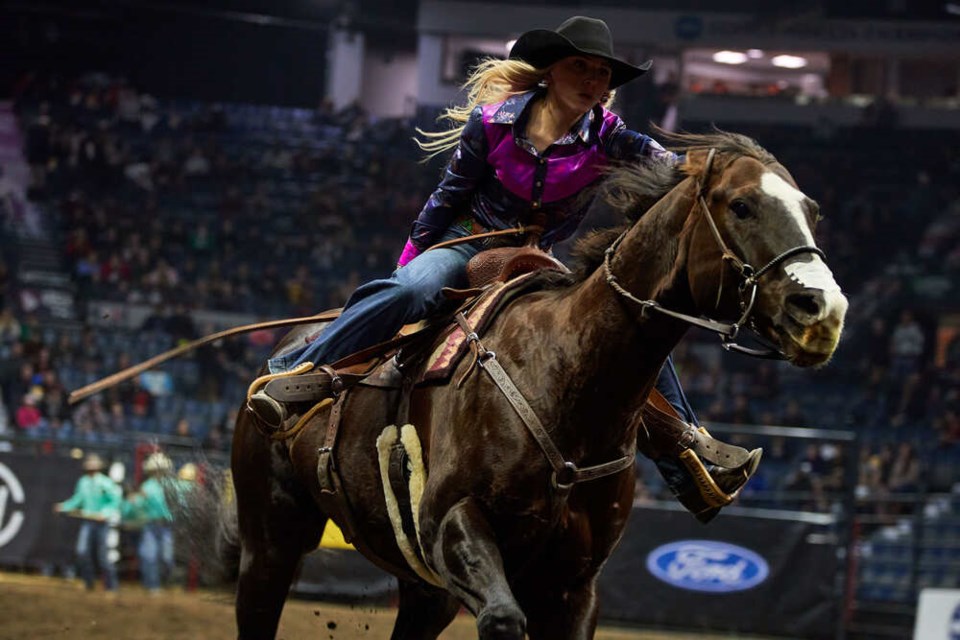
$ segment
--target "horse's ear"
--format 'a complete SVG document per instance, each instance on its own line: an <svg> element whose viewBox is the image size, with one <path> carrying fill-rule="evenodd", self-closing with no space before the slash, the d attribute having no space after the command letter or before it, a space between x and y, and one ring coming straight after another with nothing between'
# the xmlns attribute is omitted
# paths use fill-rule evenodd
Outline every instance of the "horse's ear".
<svg viewBox="0 0 960 640"><path fill-rule="evenodd" d="M681 171L688 176L696 176L702 174L706 159L707 151L700 149L693 149L687 151L684 155L683 162L680 167Z"/></svg>

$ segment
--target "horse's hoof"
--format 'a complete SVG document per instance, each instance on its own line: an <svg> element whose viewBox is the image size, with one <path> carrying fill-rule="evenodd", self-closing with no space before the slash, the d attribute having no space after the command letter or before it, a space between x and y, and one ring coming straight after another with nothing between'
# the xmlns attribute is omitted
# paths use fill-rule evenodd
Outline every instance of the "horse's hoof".
<svg viewBox="0 0 960 640"><path fill-rule="evenodd" d="M261 422L266 426L275 430L282 427L287 418L287 411L283 404L271 397L262 390L250 396L248 403L248 407Z"/></svg>

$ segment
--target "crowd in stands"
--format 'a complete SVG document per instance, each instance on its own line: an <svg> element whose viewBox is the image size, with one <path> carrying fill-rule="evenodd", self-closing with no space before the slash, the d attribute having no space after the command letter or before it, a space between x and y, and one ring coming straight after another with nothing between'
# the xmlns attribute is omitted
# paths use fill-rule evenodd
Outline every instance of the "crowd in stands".
<svg viewBox="0 0 960 640"><path fill-rule="evenodd" d="M316 110L159 101L118 79L90 76L67 83L52 77L32 77L19 88L17 108L32 176L30 195L54 222L56 245L74 283L81 328L49 330L6 297L0 317L0 381L5 409L19 432L96 439L120 438L130 430L194 438L214 448L228 448L235 408L277 334L255 335L219 344L172 365L172 387L158 388L142 377L73 408L64 403L68 390L215 329L194 321L197 310L229 312L267 319L304 315L341 305L359 282L391 271L412 221L436 182L437 166L420 166L409 121L370 119L357 104L336 114L327 104ZM899 131L896 141L869 126L849 129L759 126L741 131L756 138L790 169L802 189L822 205L818 241L851 301L845 338L832 364L819 371L798 371L786 365L722 353L711 336L693 330L674 355L684 386L705 423L758 424L856 430L861 436L859 494L872 498L921 487L947 491L958 480L955 463L960 461L960 341L952 337L950 298L960 265L960 166L955 155L957 133ZM812 493L803 506L828 511L835 495L845 489L849 445L833 442L800 445L781 439L765 439L765 460L751 489ZM155 310L139 327L102 326L86 310L96 300L143 306ZM654 495L664 490L649 473L642 474ZM12 276L0 267L1 285ZM692 130L707 123L683 123Z"/></svg>

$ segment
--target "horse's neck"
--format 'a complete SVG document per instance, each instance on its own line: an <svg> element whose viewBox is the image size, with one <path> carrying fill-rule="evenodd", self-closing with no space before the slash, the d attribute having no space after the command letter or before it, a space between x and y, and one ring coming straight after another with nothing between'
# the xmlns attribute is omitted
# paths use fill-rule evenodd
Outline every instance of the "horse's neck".
<svg viewBox="0 0 960 640"><path fill-rule="evenodd" d="M661 365L686 330L686 325L655 313L641 319L639 306L617 293L606 281L604 270L600 268L572 293L570 303L575 312L575 326L583 327L577 345L583 363L593 363L582 372L593 380L591 386L602 389L610 400L626 403L645 393L653 383ZM622 288L638 299L655 301L670 309L685 312L693 311L686 274L687 235L684 230L691 209L693 188L689 180L678 186L647 211L622 240L611 260L611 270Z"/></svg>

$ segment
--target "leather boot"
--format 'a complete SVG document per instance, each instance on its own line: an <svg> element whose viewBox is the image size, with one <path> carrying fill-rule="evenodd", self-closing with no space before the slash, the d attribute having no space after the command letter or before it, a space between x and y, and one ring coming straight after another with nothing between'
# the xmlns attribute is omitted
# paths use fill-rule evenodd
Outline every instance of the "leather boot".
<svg viewBox="0 0 960 640"><path fill-rule="evenodd" d="M641 423L637 436L638 450L655 461L665 457L681 464L670 466L682 467L680 482L671 483L672 488L679 485L685 488L676 492L678 500L702 522L707 522L717 515L722 507L730 504L757 469L762 455L762 449L747 450L715 440L705 429L695 427L681 420L672 406L662 395L654 391L640 413Z"/></svg>
<svg viewBox="0 0 960 640"><path fill-rule="evenodd" d="M278 430L283 427L288 418L288 412L285 403L282 403L269 396L265 391L261 389L249 397L247 406L262 423L267 427L274 430Z"/></svg>
<svg viewBox="0 0 960 640"><path fill-rule="evenodd" d="M270 432L277 431L289 426L289 422L301 412L303 403L287 403L279 401L268 394L265 387L270 381L301 375L313 369L313 363L306 362L287 372L263 375L254 380L248 389L247 398L247 407L257 418L262 425Z"/></svg>

